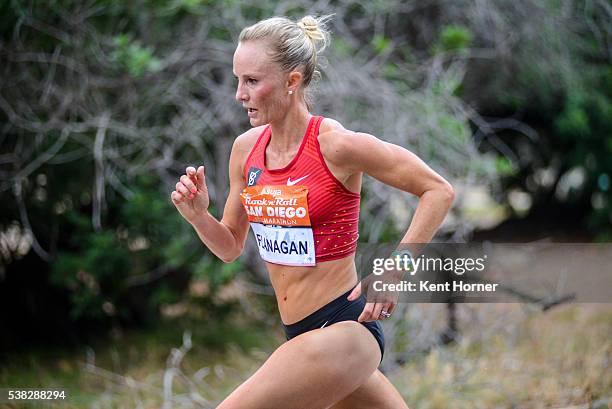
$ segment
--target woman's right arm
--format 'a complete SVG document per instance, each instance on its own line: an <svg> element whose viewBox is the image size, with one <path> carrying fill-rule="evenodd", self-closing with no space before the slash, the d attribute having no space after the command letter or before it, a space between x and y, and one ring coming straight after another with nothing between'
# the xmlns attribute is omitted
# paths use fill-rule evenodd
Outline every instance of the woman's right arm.
<svg viewBox="0 0 612 409"><path fill-rule="evenodd" d="M229 165L230 190L221 221L216 220L208 211L209 199L206 185L204 167L200 166L197 171L192 167L186 168L186 175L181 176L180 180L171 196L173 202L182 216L193 226L203 243L218 257L226 263L232 262L242 253L249 228L248 220L240 199L240 193L246 185L243 176L242 171L249 149L245 149L246 133L237 138L232 148Z"/></svg>

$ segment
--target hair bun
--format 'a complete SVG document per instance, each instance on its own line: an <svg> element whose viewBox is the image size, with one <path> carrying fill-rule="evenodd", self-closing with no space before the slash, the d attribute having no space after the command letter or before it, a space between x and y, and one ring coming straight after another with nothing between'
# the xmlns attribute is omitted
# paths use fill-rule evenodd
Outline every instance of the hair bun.
<svg viewBox="0 0 612 409"><path fill-rule="evenodd" d="M308 37L312 40L320 40L324 39L324 33L321 32L319 28L319 23L314 17L310 16L305 16L297 22L297 25L305 34Z"/></svg>

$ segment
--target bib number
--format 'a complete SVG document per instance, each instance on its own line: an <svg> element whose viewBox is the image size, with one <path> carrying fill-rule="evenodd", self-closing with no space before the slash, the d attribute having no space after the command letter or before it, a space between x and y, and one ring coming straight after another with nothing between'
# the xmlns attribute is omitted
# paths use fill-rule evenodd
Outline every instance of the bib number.
<svg viewBox="0 0 612 409"><path fill-rule="evenodd" d="M264 225L259 223L251 223L251 227L255 236L259 251L261 256L264 260L272 263L293 266L315 266L315 249L312 229L309 227L288 227Z"/></svg>

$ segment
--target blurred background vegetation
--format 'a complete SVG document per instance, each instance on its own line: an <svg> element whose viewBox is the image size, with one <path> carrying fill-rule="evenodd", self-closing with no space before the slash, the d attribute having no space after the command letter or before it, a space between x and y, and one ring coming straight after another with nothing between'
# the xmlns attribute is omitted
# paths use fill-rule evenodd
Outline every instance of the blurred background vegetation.
<svg viewBox="0 0 612 409"><path fill-rule="evenodd" d="M244 26L273 15L335 14L330 24L333 42L326 54L313 112L338 119L350 129L368 132L412 150L456 187L458 198L439 235L446 240L492 239L497 241L556 240L576 242L612 240L612 64L612 9L606 0L570 1L537 0L326 1L322 2L205 0L4 1L0 3L0 359L8 369L0 374L0 385L32 385L74 377L76 362L89 361L100 350L109 371L128 372L117 362L146 362L145 351L155 358L132 376L142 382L154 365L173 367L164 361L171 347L180 345L184 329L191 329L197 358L207 362L217 353L240 354L227 345L237 345L243 352L281 342L278 321L264 270L251 243L240 260L226 265L212 257L175 210L168 196L187 165L206 164L213 211L219 217L228 189L227 163L233 139L249 127L244 113L233 97L236 89L231 66L236 37ZM363 193L360 241L372 243L397 241L407 226L417 200L366 178ZM422 397L408 385L402 392L420 407L442 407L426 391L433 385L423 385ZM53 348L60 348L61 363L47 378L36 378ZM405 331L421 335L420 320L427 315L416 307ZM437 371L441 352L422 351L428 370ZM610 390L609 377L590 387L590 399ZM610 328L610 314L598 313L606 329ZM592 356L610 356L610 344ZM15 372L27 360L31 372ZM488 407L512 401L494 398ZM133 352L116 345L137 345Z"/></svg>

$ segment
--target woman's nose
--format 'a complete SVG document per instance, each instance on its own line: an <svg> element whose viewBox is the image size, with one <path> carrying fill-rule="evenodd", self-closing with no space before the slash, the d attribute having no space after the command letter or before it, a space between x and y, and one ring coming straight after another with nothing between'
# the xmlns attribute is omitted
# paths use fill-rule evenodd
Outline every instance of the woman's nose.
<svg viewBox="0 0 612 409"><path fill-rule="evenodd" d="M245 101L248 99L248 95L242 90L241 86L237 86L236 94L235 95L235 99L239 102Z"/></svg>

